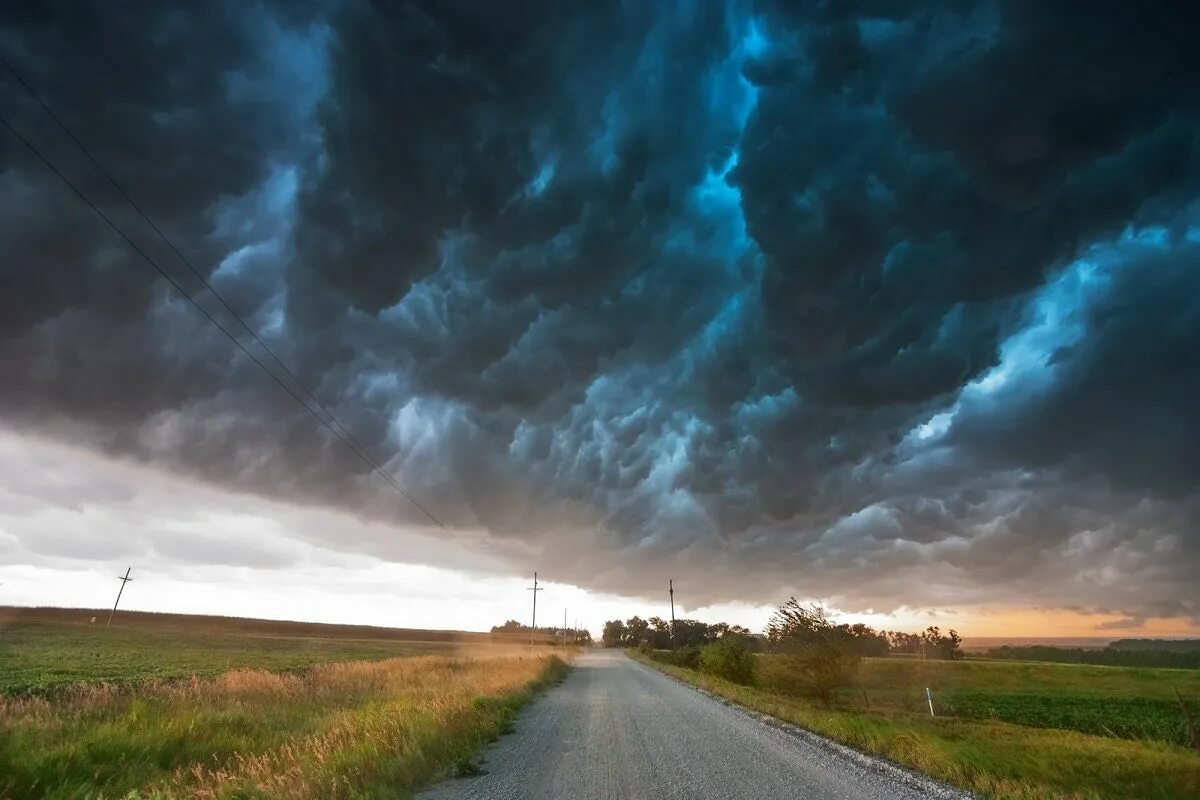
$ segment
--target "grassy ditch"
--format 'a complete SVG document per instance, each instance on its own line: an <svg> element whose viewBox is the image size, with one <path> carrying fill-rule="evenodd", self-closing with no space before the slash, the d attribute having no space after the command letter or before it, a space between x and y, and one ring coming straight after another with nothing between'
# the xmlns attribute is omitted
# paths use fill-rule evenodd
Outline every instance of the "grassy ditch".
<svg viewBox="0 0 1200 800"><path fill-rule="evenodd" d="M538 688L561 678L569 667L557 656L430 656L322 664L295 674L252 669L233 670L210 680L197 678L129 686L81 683L48 696L26 695L0 698L0 798L340 798L405 797L425 783L467 768L477 749L509 728L513 716Z"/></svg>
<svg viewBox="0 0 1200 800"><path fill-rule="evenodd" d="M831 707L767 687L741 685L691 668L668 664L632 650L630 655L668 674L754 710L768 714L989 798L1020 800L1176 800L1200 797L1200 754L1173 742L1154 725L1147 736L1136 738L1105 731L1098 719L1120 717L1141 700L1154 700L1192 678L1189 673L1145 675L1138 670L1033 664L972 664L878 659L864 662L856 686L839 691ZM1075 712L1064 720L1049 719L1044 708L1074 704ZM921 709L925 685L933 688L938 718ZM972 696L981 698L975 707L961 701ZM946 698L958 698L957 705L942 704ZM995 698L1009 698L1007 707Z"/></svg>

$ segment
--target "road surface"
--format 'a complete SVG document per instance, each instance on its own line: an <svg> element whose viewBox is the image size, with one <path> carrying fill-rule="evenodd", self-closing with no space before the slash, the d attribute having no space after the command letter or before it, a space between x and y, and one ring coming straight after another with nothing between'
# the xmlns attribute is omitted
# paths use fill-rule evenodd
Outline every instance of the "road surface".
<svg viewBox="0 0 1200 800"><path fill-rule="evenodd" d="M887 773L821 744L768 725L741 710L725 705L626 657L621 651L592 651L581 657L565 681L528 706L518 717L515 731L487 748L481 776L447 781L418 796L419 800L770 800L777 798L813 800L914 800L931 796L966 797L953 792L940 793L910 785Z"/></svg>

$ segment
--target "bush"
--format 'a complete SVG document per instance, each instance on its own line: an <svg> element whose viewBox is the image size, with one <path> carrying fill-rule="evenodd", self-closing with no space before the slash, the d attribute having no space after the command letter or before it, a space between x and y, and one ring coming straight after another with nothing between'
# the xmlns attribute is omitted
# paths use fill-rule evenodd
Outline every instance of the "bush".
<svg viewBox="0 0 1200 800"><path fill-rule="evenodd" d="M649 653L650 657L657 661L679 667L694 669L698 668L700 660L700 649L693 647L688 647L676 651L654 650Z"/></svg>
<svg viewBox="0 0 1200 800"><path fill-rule="evenodd" d="M855 649L853 636L846 629L833 626L819 606L802 606L793 597L774 614L767 627L768 643L770 651L782 655L765 676L769 687L790 694L808 695L830 705L835 689L852 684L861 660Z"/></svg>
<svg viewBox="0 0 1200 800"><path fill-rule="evenodd" d="M755 676L755 658L743 636L727 635L705 646L699 651L699 668L706 673L743 685L753 685Z"/></svg>
<svg viewBox="0 0 1200 800"><path fill-rule="evenodd" d="M768 657L759 665L758 678L759 685L766 689L788 695L807 697L818 700L827 705L832 703L835 690L853 684L860 662L860 657L848 647L817 645L790 652Z"/></svg>

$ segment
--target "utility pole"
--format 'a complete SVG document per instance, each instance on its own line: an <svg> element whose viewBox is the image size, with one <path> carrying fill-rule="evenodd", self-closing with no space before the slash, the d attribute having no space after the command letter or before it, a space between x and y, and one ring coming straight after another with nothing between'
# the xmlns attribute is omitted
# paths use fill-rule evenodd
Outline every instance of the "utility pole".
<svg viewBox="0 0 1200 800"><path fill-rule="evenodd" d="M671 609L671 638L672 650L676 650L676 629L673 596L673 579L669 579L669 590Z"/></svg>
<svg viewBox="0 0 1200 800"><path fill-rule="evenodd" d="M111 622L116 610L126 584L132 580L129 576L132 567L128 567L124 576L118 576L121 583L121 585L115 602L106 624L106 630L111 624Z"/></svg>
<svg viewBox="0 0 1200 800"><path fill-rule="evenodd" d="M567 643L567 610L564 606L564 611L562 631L562 645L565 647Z"/></svg>
<svg viewBox="0 0 1200 800"><path fill-rule="evenodd" d="M535 570L533 578L533 586L526 589L533 592L533 609L531 629L531 651L533 648L536 635L536 602L537 592L545 590L538 587L537 573Z"/></svg>

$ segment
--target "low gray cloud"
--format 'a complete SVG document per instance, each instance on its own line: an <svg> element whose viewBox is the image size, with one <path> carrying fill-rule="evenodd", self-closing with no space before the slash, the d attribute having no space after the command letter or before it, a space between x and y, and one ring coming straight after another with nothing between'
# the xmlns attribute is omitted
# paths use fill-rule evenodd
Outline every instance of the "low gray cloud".
<svg viewBox="0 0 1200 800"><path fill-rule="evenodd" d="M355 435L452 528L451 540L598 590L639 594L669 571L687 575L699 602L771 600L790 592L835 598L846 609L1004 602L1114 609L1132 617L1196 617L1200 462L1200 274L1198 57L1183 8L1014 2L948 4L533 4L491 9L449 2L211 5L135 4L122 16L89 4L8 9L0 19L2 49L237 309ZM180 299L6 134L0 164L7 205L1 224L0 416L8 424L310 509L342 508L384 527L425 523ZM211 295L148 233L11 80L0 91L4 112L220 317ZM399 558L384 535L343 539L314 531L332 547ZM179 560L208 558L203 542L180 544Z"/></svg>

